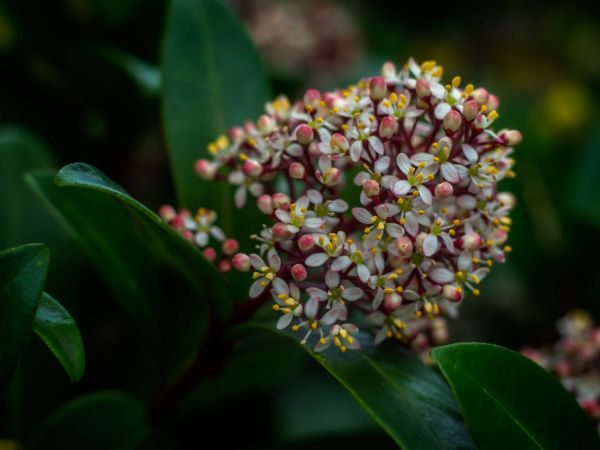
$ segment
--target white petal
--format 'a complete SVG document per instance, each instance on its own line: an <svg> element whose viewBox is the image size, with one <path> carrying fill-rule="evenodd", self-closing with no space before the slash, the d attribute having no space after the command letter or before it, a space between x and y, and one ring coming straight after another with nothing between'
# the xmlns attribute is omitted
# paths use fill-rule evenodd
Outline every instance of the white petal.
<svg viewBox="0 0 600 450"><path fill-rule="evenodd" d="M417 292L411 289L408 289L404 291L403 296L405 298L408 300L416 300L421 297L420 296Z"/></svg>
<svg viewBox="0 0 600 450"><path fill-rule="evenodd" d="M352 208L352 214L360 223L367 224L372 224L371 220L372 214L367 210L363 208L354 207L356 208Z"/></svg>
<svg viewBox="0 0 600 450"><path fill-rule="evenodd" d="M347 211L348 207L349 207L347 202L341 199L337 199L332 202L328 204L328 208L331 212L340 213Z"/></svg>
<svg viewBox="0 0 600 450"><path fill-rule="evenodd" d="M291 322L293 317L293 313L288 313L283 315L279 318L279 319L276 324L276 328L280 330L281 330L287 327Z"/></svg>
<svg viewBox="0 0 600 450"><path fill-rule="evenodd" d="M363 264L361 264L357 266L357 271L359 278L362 282L366 282L371 275L371 274L368 268Z"/></svg>
<svg viewBox="0 0 600 450"><path fill-rule="evenodd" d="M290 222L290 216L288 212L284 210L280 209L279 209L275 211L275 215L281 222L288 223Z"/></svg>
<svg viewBox="0 0 600 450"><path fill-rule="evenodd" d="M342 294L342 298L349 301L355 301L363 297L364 293L362 289L357 287L351 287L345 289Z"/></svg>
<svg viewBox="0 0 600 450"><path fill-rule="evenodd" d="M310 287L306 289L306 291L310 298L314 298L319 301L323 301L327 300L328 296L326 292L321 289L313 287Z"/></svg>
<svg viewBox="0 0 600 450"><path fill-rule="evenodd" d="M431 94L435 97L441 99L445 98L446 94L446 91L443 85L440 84L435 82L430 82L430 86Z"/></svg>
<svg viewBox="0 0 600 450"><path fill-rule="evenodd" d="M362 153L363 147L362 141L356 141L351 145L350 150L350 157L352 161L357 162L360 158Z"/></svg>
<svg viewBox="0 0 600 450"><path fill-rule="evenodd" d="M436 283L444 284L449 283L454 280L455 276L454 273L446 268L439 267L434 269L429 273L429 277Z"/></svg>
<svg viewBox="0 0 600 450"><path fill-rule="evenodd" d="M316 205L321 204L322 204L323 200L322 194L318 191L313 189L309 189L306 193L307 197L309 198L310 202Z"/></svg>
<svg viewBox="0 0 600 450"><path fill-rule="evenodd" d="M432 164L434 155L429 153L423 152L419 152L421 153L417 153L410 158L411 163L418 165L418 164L423 162L427 165Z"/></svg>
<svg viewBox="0 0 600 450"><path fill-rule="evenodd" d="M275 278L273 281L273 287L276 293L280 294L281 293L286 294L284 295L289 295L289 291L288 284L280 278Z"/></svg>
<svg viewBox="0 0 600 450"><path fill-rule="evenodd" d="M471 270L472 266L472 258L471 254L467 251L463 251L459 256L457 263L458 269L465 272L469 272Z"/></svg>
<svg viewBox="0 0 600 450"><path fill-rule="evenodd" d="M265 280L259 279L252 284L250 289L249 294L251 298L255 298L259 296L264 290L267 287L260 284Z"/></svg>
<svg viewBox="0 0 600 450"><path fill-rule="evenodd" d="M476 204L476 198L470 195L462 195L457 198L457 205L464 209L471 209L475 208Z"/></svg>
<svg viewBox="0 0 600 450"><path fill-rule="evenodd" d="M432 204L432 195L429 189L423 185L419 185L418 187L418 191L420 195L421 198L425 204L430 205Z"/></svg>
<svg viewBox="0 0 600 450"><path fill-rule="evenodd" d="M334 260L331 266L331 270L334 271L338 272L344 270L351 265L352 262L349 256L344 255L339 257Z"/></svg>
<svg viewBox="0 0 600 450"><path fill-rule="evenodd" d="M323 219L314 217L312 218L307 218L304 223L304 226L308 228L318 228L324 223Z"/></svg>
<svg viewBox="0 0 600 450"><path fill-rule="evenodd" d="M440 246L439 242L436 236L431 235L433 234L428 234L425 238L423 242L423 251L426 257L427 256L431 256L437 252Z"/></svg>
<svg viewBox="0 0 600 450"><path fill-rule="evenodd" d="M405 221L404 227L408 234L415 237L419 230L419 225L417 220L414 214L410 213L408 213L405 217L406 223Z"/></svg>
<svg viewBox="0 0 600 450"><path fill-rule="evenodd" d="M401 171L405 174L407 174L411 166L410 161L407 155L403 153L400 153L397 157L397 164Z"/></svg>
<svg viewBox="0 0 600 450"><path fill-rule="evenodd" d="M447 113L451 111L451 106L447 103L443 102L443 103L438 104L435 109L434 112L435 117L439 120L441 120L445 117Z"/></svg>
<svg viewBox="0 0 600 450"><path fill-rule="evenodd" d="M378 345L385 341L387 337L387 333L388 329L387 326L383 326L376 334L374 340L374 345Z"/></svg>
<svg viewBox="0 0 600 450"><path fill-rule="evenodd" d="M304 312L305 310L305 315L310 319L312 319L317 315L319 307L319 301L315 298L309 298L305 305Z"/></svg>
<svg viewBox="0 0 600 450"><path fill-rule="evenodd" d="M446 180L451 183L457 183L459 180L459 175L457 170L454 165L454 164L448 162L441 164L441 171L442 177Z"/></svg>
<svg viewBox="0 0 600 450"><path fill-rule="evenodd" d="M375 171L381 173L387 170L388 169L391 162L391 158L387 156L383 156L376 160L374 166Z"/></svg>
<svg viewBox="0 0 600 450"><path fill-rule="evenodd" d="M249 256L251 264L255 270L259 270L259 271L264 267L266 267L266 264L264 260L259 256L255 254L250 254Z"/></svg>
<svg viewBox="0 0 600 450"><path fill-rule="evenodd" d="M320 318L320 323L324 325L329 326L336 322L338 318L340 313L339 309L333 308L323 315L321 319Z"/></svg>
<svg viewBox="0 0 600 450"><path fill-rule="evenodd" d="M452 238L446 233L442 233L444 234L441 234L441 238L443 241L447 249L452 253L456 252L455 251L455 249Z"/></svg>
<svg viewBox="0 0 600 450"><path fill-rule="evenodd" d="M384 153L384 149L382 141L376 136L372 136L368 138L368 140L370 149L377 153L378 154L383 155Z"/></svg>
<svg viewBox="0 0 600 450"><path fill-rule="evenodd" d="M469 162L473 163L477 161L478 159L478 154L476 150L471 146L467 144L463 144L462 146L462 150L465 157Z"/></svg>
<svg viewBox="0 0 600 450"><path fill-rule="evenodd" d="M338 272L330 271L328 271L325 275L325 282L327 286L327 287L332 288L337 287L339 284L340 280L340 276Z"/></svg>
<svg viewBox="0 0 600 450"><path fill-rule="evenodd" d="M274 271L278 271L280 269L281 265L281 260L278 255L270 255L269 258L269 265Z"/></svg>
<svg viewBox="0 0 600 450"><path fill-rule="evenodd" d="M210 234L216 239L220 241L221 241L225 240L225 235L223 231L218 227L216 226L212 226L209 230Z"/></svg>
<svg viewBox="0 0 600 450"><path fill-rule="evenodd" d="M376 294L371 305L371 306L373 310L379 309L380 306L383 300L384 296L383 290L379 289ZM381 325L383 322L382 320Z"/></svg>
<svg viewBox="0 0 600 450"><path fill-rule="evenodd" d="M396 223L387 223L385 227L386 233L393 238L397 238L403 236L405 232L404 228L400 225Z"/></svg>
<svg viewBox="0 0 600 450"><path fill-rule="evenodd" d="M404 195L410 191L411 187L411 185L405 180L400 180L394 184L392 190L395 195L400 196Z"/></svg>
<svg viewBox="0 0 600 450"><path fill-rule="evenodd" d="M234 200L236 207L240 208L243 207L246 201L246 189L242 187L241 187L236 190L236 191L234 195Z"/></svg>
<svg viewBox="0 0 600 450"><path fill-rule="evenodd" d="M209 239L209 237L208 233L204 232L199 232L194 236L194 240L197 245L201 247L205 247L208 243Z"/></svg>
<svg viewBox="0 0 600 450"><path fill-rule="evenodd" d="M311 255L306 259L305 264L310 267L316 267L320 266L326 262L329 258L329 256L325 253L316 253Z"/></svg>

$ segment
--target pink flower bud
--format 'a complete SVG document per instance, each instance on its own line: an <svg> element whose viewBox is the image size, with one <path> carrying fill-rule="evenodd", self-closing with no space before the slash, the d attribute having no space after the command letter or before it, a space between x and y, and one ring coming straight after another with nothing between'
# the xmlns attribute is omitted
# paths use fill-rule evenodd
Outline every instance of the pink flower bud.
<svg viewBox="0 0 600 450"><path fill-rule="evenodd" d="M370 97L374 100L381 100L385 96L387 92L387 88L386 83L383 77L377 76L372 78L369 85L370 91Z"/></svg>
<svg viewBox="0 0 600 450"><path fill-rule="evenodd" d="M462 123L462 116L458 111L452 110L446 114L443 120L443 125L447 133L447 134L451 134L457 131ZM452 133L448 133L449 130Z"/></svg>
<svg viewBox="0 0 600 450"><path fill-rule="evenodd" d="M387 139L391 138L398 129L398 125L395 119L390 116L385 116L381 121L379 128L379 134L381 138Z"/></svg>
<svg viewBox="0 0 600 450"><path fill-rule="evenodd" d="M436 185L434 192L436 197L437 198L441 199L446 198L452 195L453 195L453 185L448 182L444 181Z"/></svg>
<svg viewBox="0 0 600 450"><path fill-rule="evenodd" d="M401 256L408 257L413 254L413 243L411 239L407 236L403 236L396 238L395 245L398 252Z"/></svg>
<svg viewBox="0 0 600 450"><path fill-rule="evenodd" d="M402 303L402 297L396 293L391 293L393 294L388 294L384 296L384 300L383 305L385 312L389 314L395 311Z"/></svg>
<svg viewBox="0 0 600 450"><path fill-rule="evenodd" d="M294 232L293 234L288 228L287 224L286 224L282 222L277 222L277 223L273 225L272 230L273 235L275 238L282 239L288 239L293 236Z"/></svg>
<svg viewBox="0 0 600 450"><path fill-rule="evenodd" d="M244 253L238 253L232 258L232 262L234 269L238 271L245 272L249 270L251 266L250 259L248 255Z"/></svg>
<svg viewBox="0 0 600 450"><path fill-rule="evenodd" d="M224 254L229 256L233 254L239 249L239 245L238 241L232 238L229 238L224 241L222 245L222 250Z"/></svg>
<svg viewBox="0 0 600 450"><path fill-rule="evenodd" d="M422 98L427 97L430 95L430 86L428 81L423 79L419 79L416 83L416 92L418 96Z"/></svg>
<svg viewBox="0 0 600 450"><path fill-rule="evenodd" d="M489 94L487 90L483 88L479 88L474 90L471 94L473 98L479 105L483 105L487 104Z"/></svg>
<svg viewBox="0 0 600 450"><path fill-rule="evenodd" d="M306 279L307 277L307 271L305 267L301 264L295 264L295 265L291 267L290 271L293 278L298 281L302 281Z"/></svg>
<svg viewBox="0 0 600 450"><path fill-rule="evenodd" d="M201 159L196 161L195 166L195 170L198 175L202 178L208 180L213 179L216 172L216 165L211 162L205 159Z"/></svg>
<svg viewBox="0 0 600 450"><path fill-rule="evenodd" d="M498 97L492 94L490 94L488 98L487 105L488 110L491 111L496 110L500 107L500 102Z"/></svg>
<svg viewBox="0 0 600 450"><path fill-rule="evenodd" d="M474 232L469 232L462 237L462 248L468 250L472 251L477 249L481 246L482 242L482 238L478 233Z"/></svg>
<svg viewBox="0 0 600 450"><path fill-rule="evenodd" d="M335 167L331 167L325 171L321 176L321 182L327 186L334 186L338 184L341 180L341 171Z"/></svg>
<svg viewBox="0 0 600 450"><path fill-rule="evenodd" d="M258 128L261 133L267 133L271 132L275 128L275 124L274 120L270 117L266 115L261 115L257 122Z"/></svg>
<svg viewBox="0 0 600 450"><path fill-rule="evenodd" d="M305 92L303 100L305 105L313 108L317 108L319 106L319 102L321 98L321 95L319 91L315 89L310 89Z"/></svg>
<svg viewBox="0 0 600 450"><path fill-rule="evenodd" d="M391 62L390 63L389 61L384 63L382 67L381 74L383 77L387 79L392 78L396 76L396 69L395 65Z"/></svg>
<svg viewBox="0 0 600 450"><path fill-rule="evenodd" d="M254 134L256 130L255 124L250 121L246 121L244 125L244 132L247 134Z"/></svg>
<svg viewBox="0 0 600 450"><path fill-rule="evenodd" d="M243 138L244 134L244 129L241 127L231 127L229 131L229 137L232 141L236 141Z"/></svg>
<svg viewBox="0 0 600 450"><path fill-rule="evenodd" d="M275 209L289 209L290 199L286 194L280 193L275 193L272 197L273 205Z"/></svg>
<svg viewBox="0 0 600 450"><path fill-rule="evenodd" d="M344 152L348 151L350 146L349 142L348 141L345 136L339 133L334 133L331 138L330 146L336 149L338 149Z"/></svg>
<svg viewBox="0 0 600 450"><path fill-rule="evenodd" d="M187 240L191 242L194 238L194 234L192 231L188 230L183 230L181 233L182 237Z"/></svg>
<svg viewBox="0 0 600 450"><path fill-rule="evenodd" d="M266 194L261 194L257 199L257 206L260 211L265 214L269 215L273 213L274 209L273 201L270 195Z"/></svg>
<svg viewBox="0 0 600 450"><path fill-rule="evenodd" d="M218 267L220 271L226 273L230 271L231 269L231 263L227 260L223 260L219 262Z"/></svg>
<svg viewBox="0 0 600 450"><path fill-rule="evenodd" d="M463 114L466 120L470 121L474 120L479 112L480 108L479 104L474 100L469 100L464 103L463 108Z"/></svg>
<svg viewBox="0 0 600 450"><path fill-rule="evenodd" d="M244 163L242 169L244 173L248 176L252 177L256 177L260 176L263 170L263 168L261 164L257 161L252 159L247 159Z"/></svg>
<svg viewBox="0 0 600 450"><path fill-rule="evenodd" d="M363 191L367 197L373 197L379 195L380 189L379 183L377 181L370 179L368 179L364 181L362 185Z"/></svg>
<svg viewBox="0 0 600 450"><path fill-rule="evenodd" d="M506 241L508 237L508 233L504 230L499 228L497 228L490 234L488 238L494 245L498 245L502 244Z"/></svg>
<svg viewBox="0 0 600 450"><path fill-rule="evenodd" d="M445 285L444 285L442 293L445 298L451 301L456 302L460 301L462 298L463 294L463 290L454 285L449 284Z"/></svg>
<svg viewBox="0 0 600 450"><path fill-rule="evenodd" d="M295 129L296 138L299 143L303 145L307 145L313 140L314 136L314 131L309 125L305 124L301 124Z"/></svg>
<svg viewBox="0 0 600 450"><path fill-rule="evenodd" d="M315 242L312 234L307 234L300 237L297 244L299 249L303 252L307 252L311 250L315 245Z"/></svg>
<svg viewBox="0 0 600 450"><path fill-rule="evenodd" d="M207 259L212 262L214 262L216 258L217 255L215 249L211 247L210 247L203 249L203 254L205 257Z"/></svg>
<svg viewBox="0 0 600 450"><path fill-rule="evenodd" d="M159 214L162 219L167 222L170 222L176 218L177 216L176 210L171 206L169 205L162 205L159 210Z"/></svg>
<svg viewBox="0 0 600 450"><path fill-rule="evenodd" d="M303 164L298 162L295 162L291 163L288 170L289 176L295 179L299 179L299 180L304 178L306 172L305 168Z"/></svg>
<svg viewBox="0 0 600 450"><path fill-rule="evenodd" d="M516 130L510 130L506 132L502 134L502 136L504 140L509 146L513 146L519 144L522 140L522 136L520 132Z"/></svg>

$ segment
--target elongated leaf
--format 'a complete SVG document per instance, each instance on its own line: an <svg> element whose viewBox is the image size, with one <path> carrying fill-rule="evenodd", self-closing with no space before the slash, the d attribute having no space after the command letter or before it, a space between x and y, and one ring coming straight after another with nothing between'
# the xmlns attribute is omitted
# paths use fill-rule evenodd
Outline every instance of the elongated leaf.
<svg viewBox="0 0 600 450"><path fill-rule="evenodd" d="M449 387L437 373L423 365L415 356L401 349L391 347L384 349L353 351L342 353L333 348L322 354L316 353L306 346L302 346L307 352L347 389L380 426L389 434L400 447L411 450L456 449L471 449L475 448L465 427ZM273 328L254 324L239 329L260 329L274 332L298 342L296 336L278 332Z"/></svg>
<svg viewBox="0 0 600 450"><path fill-rule="evenodd" d="M10 377L18 360L26 345L30 335L39 299L44 287L49 259L49 252L43 244L29 244L0 252L0 387L3 387Z"/></svg>
<svg viewBox="0 0 600 450"><path fill-rule="evenodd" d="M570 448L579 450L600 448L600 443L590 421L579 407L573 396L566 391L557 380L535 363L515 352L490 344L467 343L444 346L434 349L432 355L452 387L470 430L479 448L484 449L565 449Z"/></svg>
<svg viewBox="0 0 600 450"><path fill-rule="evenodd" d="M45 225L46 213L41 216L33 195L22 180L22 175L24 171L41 168L50 168L54 166L54 160L47 148L36 136L25 130L17 127L5 127L0 130L0 212L0 249L29 242L32 238L37 240L48 235Z"/></svg>
<svg viewBox="0 0 600 450"><path fill-rule="evenodd" d="M48 294L44 292L41 297L38 308L35 315L33 326L33 330L42 340L52 352L64 368L72 381L79 381L83 375L85 367L85 357L83 343L79 330L74 320L65 308Z"/></svg>
<svg viewBox="0 0 600 450"><path fill-rule="evenodd" d="M121 450L137 448L148 432L148 428L145 418L146 411L142 402L136 398L123 392L113 391L104 391L84 396L71 401L66 404L49 416L32 435L24 447L30 450L38 449L49 450L57 449L64 450L104 450L108 449Z"/></svg>
<svg viewBox="0 0 600 450"><path fill-rule="evenodd" d="M181 206L196 208L200 206L210 207L218 212L225 231L239 238L261 230L247 221L248 217L232 210L232 190L225 184L203 182L194 173L194 163L198 158L207 157L207 144L226 132L229 127L242 124L247 120L257 118L269 94L258 55L241 23L220 0L172 0L167 21L163 49L163 64L164 92L163 113L167 140L177 193Z"/></svg>
<svg viewBox="0 0 600 450"><path fill-rule="evenodd" d="M49 175L38 174L29 178L30 183L47 201L67 224L115 293L118 304L130 317L155 355L173 369L181 365L196 347L204 334L210 314L208 306L211 301L222 318L228 315L230 303L222 276L204 257L199 251L179 236L156 215L131 197L120 187L94 168L85 164L77 163L64 167L56 177L56 186Z"/></svg>

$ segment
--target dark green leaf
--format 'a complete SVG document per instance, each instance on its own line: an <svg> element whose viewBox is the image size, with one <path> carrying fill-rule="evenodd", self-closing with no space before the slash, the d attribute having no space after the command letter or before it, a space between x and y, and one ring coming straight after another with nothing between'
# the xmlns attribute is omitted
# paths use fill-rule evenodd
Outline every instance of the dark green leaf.
<svg viewBox="0 0 600 450"><path fill-rule="evenodd" d="M21 354L24 350L30 335L38 303L44 287L49 259L49 252L43 244L29 244L0 252L0 387L4 387L10 377Z"/></svg>
<svg viewBox="0 0 600 450"><path fill-rule="evenodd" d="M590 223L597 227L600 227L600 179L597 175L597 168L600 164L600 130L597 130L590 142L579 153L574 155L573 158L577 158L574 172L571 177L570 189L566 192L568 196L565 200L565 203L572 212L581 219Z"/></svg>
<svg viewBox="0 0 600 450"><path fill-rule="evenodd" d="M15 127L8 127L0 129L0 212L0 248L4 248L25 243L32 239L39 240L41 235L46 238L44 217L40 217L40 212L35 198L22 180L22 175L24 171L40 168L50 168L54 166L54 160L45 145L34 135L23 129Z"/></svg>
<svg viewBox="0 0 600 450"><path fill-rule="evenodd" d="M65 308L48 294L44 292L42 296L34 319L33 330L45 343L62 365L67 372L72 381L79 381L83 375L85 367L85 357L82 339L77 326L74 320Z"/></svg>
<svg viewBox="0 0 600 450"><path fill-rule="evenodd" d="M29 178L30 183L62 218L80 241L83 247L115 293L118 304L131 318L155 355L173 369L182 364L196 347L204 334L209 317L208 302L212 302L221 317L227 316L231 305L222 275L204 257L200 251L179 236L155 214L131 197L120 187L94 168L85 164L77 163L64 167L56 177L56 187L48 175L39 174Z"/></svg>
<svg viewBox="0 0 600 450"><path fill-rule="evenodd" d="M250 119L256 119L268 97L268 90L257 53L241 23L220 0L173 0L166 24L163 52L164 99L163 108L165 128L177 193L181 206L192 208L203 206L215 209L219 214L223 228L228 234L240 237L261 230L250 227L245 217L236 212L234 221L232 208L233 200L231 188L224 184L202 182L194 173L194 162L201 157L207 157L206 145L230 128Z"/></svg>
<svg viewBox="0 0 600 450"><path fill-rule="evenodd" d="M146 412L143 403L136 398L126 393L114 391L106 391L92 394L78 398L67 403L48 417L33 434L30 439L26 442L25 449L32 450L38 449L49 450L57 449L64 450L121 450L138 448L139 444L148 432L148 426L145 419Z"/></svg>
<svg viewBox="0 0 600 450"><path fill-rule="evenodd" d="M479 448L484 449L598 449L600 443L590 421L576 403L574 397L565 390L558 381L538 365L518 353L491 344L466 343L445 346L434 349L432 355L452 387L470 430Z"/></svg>
<svg viewBox="0 0 600 450"><path fill-rule="evenodd" d="M349 391L362 406L394 440L402 448L413 450L452 449L471 449L475 448L466 430L450 389L440 376L420 362L415 356L404 350L392 347L387 348L367 349L342 353L333 348L322 354L316 353L306 346L301 346ZM246 328L255 328L272 331L298 342L296 336L278 332L273 328L257 325L251 325Z"/></svg>

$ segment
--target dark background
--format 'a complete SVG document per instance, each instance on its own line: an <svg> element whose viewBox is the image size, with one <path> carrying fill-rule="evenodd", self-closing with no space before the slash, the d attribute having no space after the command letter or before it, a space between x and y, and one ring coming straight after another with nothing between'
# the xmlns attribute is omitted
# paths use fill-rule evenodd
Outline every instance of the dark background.
<svg viewBox="0 0 600 450"><path fill-rule="evenodd" d="M419 60L434 59L444 66L446 80L456 75L501 97L499 127L520 129L524 137L516 152L518 178L503 183L518 199L510 241L514 250L505 266L496 266L482 287L482 296L465 300L460 318L451 323L451 339L492 342L517 349L526 344L539 345L556 340L555 321L569 309L584 308L599 320L600 251L600 126L597 102L600 95L600 21L592 8L570 3L549 5L515 2L456 2L440 6L425 2L356 1L318 2L237 1L232 2L260 46L275 94L284 93L295 99L308 87L331 88L377 72L385 60L401 64L411 55ZM57 167L77 160L96 165L153 210L174 198L161 124L160 101L160 43L167 2L156 0L0 0L0 128L14 124L34 131L52 149ZM9 398L0 412L0 438L26 434L66 399L98 388L119 388L143 393L147 362L124 317L114 308L106 288L83 253L34 196L24 197L25 221L16 231L0 230L1 248L37 240L48 243L53 254L47 290L67 307L78 321L86 346L88 368L82 383L70 385L59 366L39 343L32 341L17 378L23 387L19 398ZM388 441L339 386L306 361L285 352L290 361L267 372L274 378L230 401L222 400L190 418L179 430L179 443L198 442L196 423L235 424L240 433L230 438L243 448L354 431L351 444L360 447L361 439ZM28 188L15 182L7 192L18 194ZM0 216L11 212L0 204Z"/></svg>

